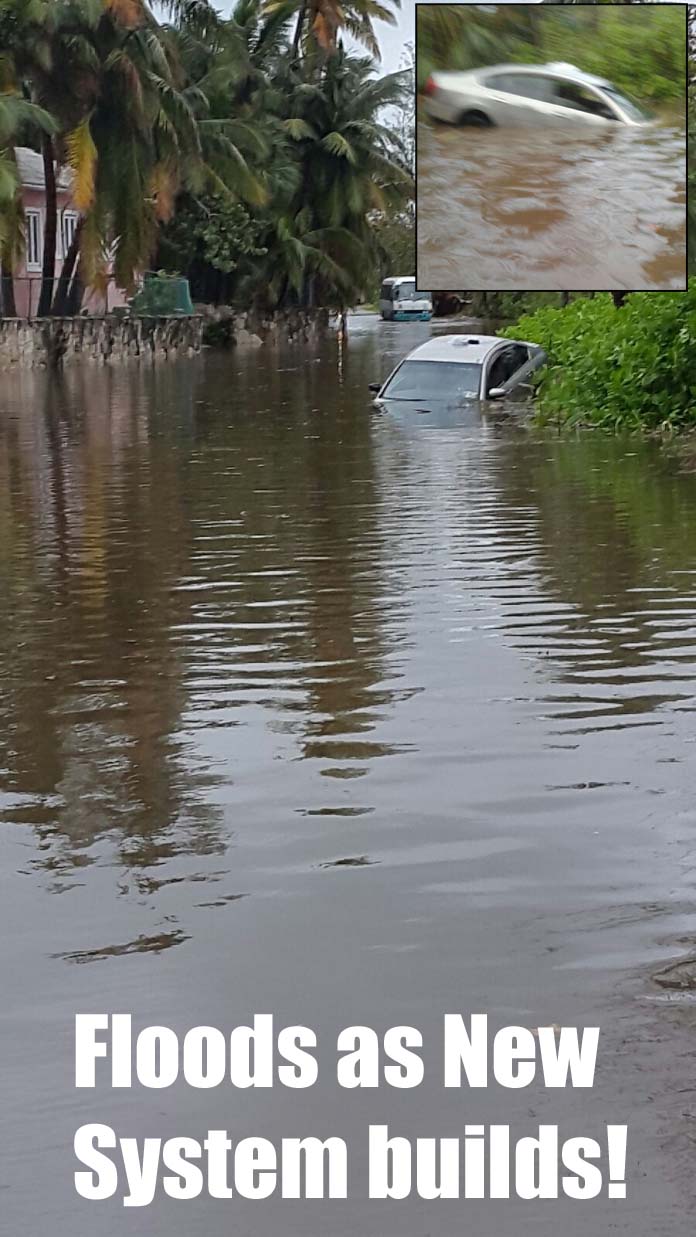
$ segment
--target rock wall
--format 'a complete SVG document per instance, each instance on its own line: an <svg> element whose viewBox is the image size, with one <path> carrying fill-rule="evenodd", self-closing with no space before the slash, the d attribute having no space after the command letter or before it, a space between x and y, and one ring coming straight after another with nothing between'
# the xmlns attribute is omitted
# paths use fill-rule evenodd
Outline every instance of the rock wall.
<svg viewBox="0 0 696 1237"><path fill-rule="evenodd" d="M325 337L329 330L329 310L321 308L312 310L287 310L264 314L254 310L239 311L227 306L216 306L196 305L196 310L204 319L203 342L211 346L259 346L263 344L300 343L313 344Z"/></svg>
<svg viewBox="0 0 696 1237"><path fill-rule="evenodd" d="M201 317L147 317L85 316L74 318L17 319L0 319L0 370L17 366L53 368L75 362L117 363L133 358L154 362L199 353L202 347L203 321Z"/></svg>
<svg viewBox="0 0 696 1237"><path fill-rule="evenodd" d="M17 319L0 318L0 371L19 366L52 368L77 362L117 363L133 358L154 362L199 353L203 346L217 347L290 343L314 344L329 332L329 311L325 309L280 311L264 315L254 311L240 312L227 307L199 306L195 317L145 317L87 316L75 318Z"/></svg>

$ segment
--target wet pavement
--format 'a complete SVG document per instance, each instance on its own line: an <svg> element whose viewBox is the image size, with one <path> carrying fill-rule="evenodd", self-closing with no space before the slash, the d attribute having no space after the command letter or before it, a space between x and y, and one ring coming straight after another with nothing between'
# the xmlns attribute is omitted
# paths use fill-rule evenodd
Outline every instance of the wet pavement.
<svg viewBox="0 0 696 1237"><path fill-rule="evenodd" d="M421 122L418 127L417 197L419 286L430 288L588 290L650 290L686 288L686 203L685 136L683 125L663 124L649 131L628 128L580 137L575 133L521 129L457 127Z"/></svg>
<svg viewBox="0 0 696 1237"><path fill-rule="evenodd" d="M0 595L0 919L2 927L0 1202L7 1233L116 1237L128 1227L158 1237L221 1237L230 1231L276 1237L477 1233L477 1237L585 1237L587 1232L682 1237L693 1230L694 1015L692 972L695 938L696 477L681 475L655 448L632 440L544 438L523 428L519 409L483 414L475 405L446 424L379 413L366 390L432 327L353 319L346 349L330 339L319 352L240 352L155 368L77 369L51 381L40 372L4 376L0 431L2 591ZM86 1120L106 1121L125 1136L185 1134L341 1135L356 1152L348 1202L174 1202L163 1197L133 1218L117 1201L88 1205L73 1190L73 1132ZM412 1136L461 1136L465 1122L507 1122L525 1134L545 1120L602 1139L606 1122L629 1122L626 1201L370 1203L364 1199L364 1131L376 1120ZM601 1025L599 1071L593 1091L442 1092L432 1063L420 1091L340 1092L331 1078L332 1044L341 1025L413 1023L436 1045L443 1012L488 1013L493 1023ZM318 1029L322 1080L312 1090L74 1092L71 1024L76 1012L132 1012L136 1024L236 1026L258 1012Z"/></svg>

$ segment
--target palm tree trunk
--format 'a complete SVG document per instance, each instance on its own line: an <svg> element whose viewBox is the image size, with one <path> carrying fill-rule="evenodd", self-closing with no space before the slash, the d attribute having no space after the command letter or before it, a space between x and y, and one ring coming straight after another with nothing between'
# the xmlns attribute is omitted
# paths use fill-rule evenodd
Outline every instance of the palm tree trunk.
<svg viewBox="0 0 696 1237"><path fill-rule="evenodd" d="M307 12L308 0L303 0L298 15L297 22L293 38L292 47L292 60L298 59L300 45Z"/></svg>
<svg viewBox="0 0 696 1237"><path fill-rule="evenodd" d="M0 297L1 313L3 317L16 318L17 314L14 290L13 274L11 268L5 259L3 258L0 264Z"/></svg>
<svg viewBox="0 0 696 1237"><path fill-rule="evenodd" d="M45 185L45 200L46 204L41 294L36 316L43 317L50 315L53 296L57 238L57 195L53 141L49 134L44 134L42 138L42 150Z"/></svg>
<svg viewBox="0 0 696 1237"><path fill-rule="evenodd" d="M70 285L78 260L80 240L84 220L82 215L77 222L67 255L65 256L60 276L57 285L56 292L51 311L53 315L62 316L67 313Z"/></svg>
<svg viewBox="0 0 696 1237"><path fill-rule="evenodd" d="M84 284L81 277L79 264L73 278L66 304L66 316L78 316L81 310L84 293Z"/></svg>

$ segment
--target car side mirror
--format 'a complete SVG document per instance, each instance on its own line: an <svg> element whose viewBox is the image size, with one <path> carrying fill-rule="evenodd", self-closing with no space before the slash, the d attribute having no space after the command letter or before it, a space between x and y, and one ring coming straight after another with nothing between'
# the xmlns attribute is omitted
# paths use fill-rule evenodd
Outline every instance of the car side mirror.
<svg viewBox="0 0 696 1237"><path fill-rule="evenodd" d="M488 399L498 399L504 397L507 393L504 387L494 387L489 390L488 395Z"/></svg>
<svg viewBox="0 0 696 1237"><path fill-rule="evenodd" d="M369 391L374 394L378 394L381 389L382 385L380 382L371 382L368 387Z"/></svg>

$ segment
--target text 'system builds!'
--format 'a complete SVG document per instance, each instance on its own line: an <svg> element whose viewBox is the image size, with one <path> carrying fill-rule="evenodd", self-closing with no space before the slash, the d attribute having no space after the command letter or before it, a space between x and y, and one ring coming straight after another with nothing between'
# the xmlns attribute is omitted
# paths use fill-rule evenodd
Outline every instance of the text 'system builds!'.
<svg viewBox="0 0 696 1237"><path fill-rule="evenodd" d="M406 1137L404 1130L373 1123L360 1141L360 1154L367 1152L367 1196L371 1199L558 1199L626 1198L627 1125L618 1124L561 1137L558 1125L542 1124L517 1138L508 1124L464 1124L459 1138ZM159 1189L172 1199L186 1201L204 1194L216 1199L265 1199L274 1194L286 1199L349 1199L351 1147L339 1133L320 1139L309 1130L273 1141L250 1132L234 1141L225 1129L208 1129L204 1134L138 1138L93 1120L76 1130L73 1149L81 1167L74 1173L75 1189L85 1200L98 1201L119 1197L126 1207L147 1207ZM75 1084L77 1088L162 1090L182 1081L192 1089L311 1088L318 1081L317 1034L308 1026L275 1027L272 1014L255 1015L250 1023L227 1030L198 1025L181 1037L166 1026L149 1026L135 1032L130 1014L77 1014L75 1026ZM593 1088L600 1028L506 1026L492 1034L486 1015L446 1014L442 1026L440 1085L446 1089L484 1089L492 1084L515 1091L535 1084L549 1089ZM415 1026L395 1026L380 1034L368 1026L355 1025L342 1029L336 1038L335 1077L341 1089L394 1088L417 1091L424 1078L429 1055L421 1033Z"/></svg>

